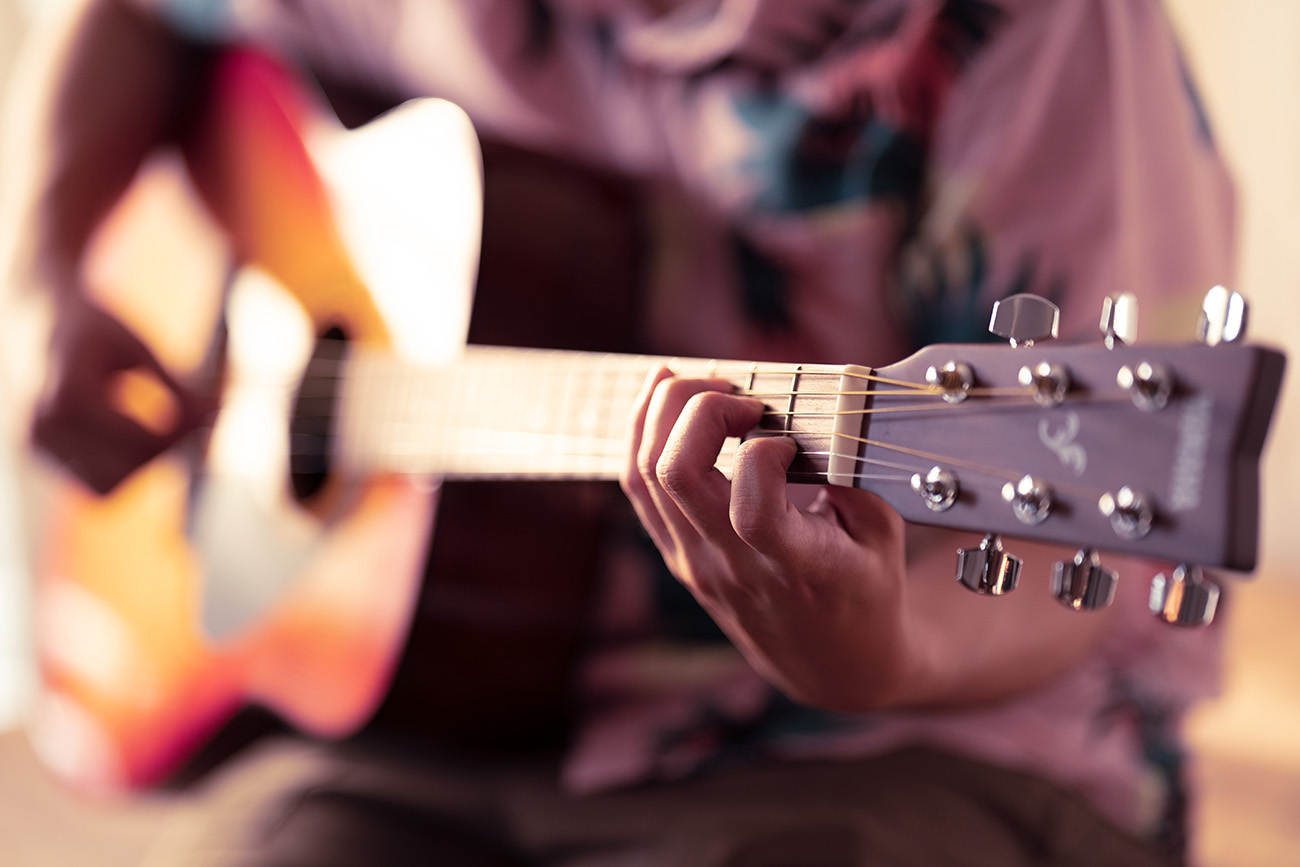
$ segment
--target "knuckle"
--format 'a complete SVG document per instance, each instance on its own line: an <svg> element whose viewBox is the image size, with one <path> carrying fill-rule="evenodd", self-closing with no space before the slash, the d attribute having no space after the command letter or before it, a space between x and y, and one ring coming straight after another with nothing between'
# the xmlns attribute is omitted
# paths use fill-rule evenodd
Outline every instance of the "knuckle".
<svg viewBox="0 0 1300 867"><path fill-rule="evenodd" d="M655 477L660 486L671 495L676 496L688 492L691 486L691 476L671 454L665 453L658 461L655 466Z"/></svg>
<svg viewBox="0 0 1300 867"><path fill-rule="evenodd" d="M712 608L722 603L724 599L722 584L719 580L707 574L692 573L683 578L682 583L688 587L699 602L707 608Z"/></svg>
<svg viewBox="0 0 1300 867"><path fill-rule="evenodd" d="M675 375L662 381L658 387L662 392L665 398L680 405L688 401L691 396L695 391L695 385L691 380Z"/></svg>
<svg viewBox="0 0 1300 867"><path fill-rule="evenodd" d="M682 415L695 416L702 414L714 414L721 413L732 396L718 391L708 390L693 394L687 401Z"/></svg>

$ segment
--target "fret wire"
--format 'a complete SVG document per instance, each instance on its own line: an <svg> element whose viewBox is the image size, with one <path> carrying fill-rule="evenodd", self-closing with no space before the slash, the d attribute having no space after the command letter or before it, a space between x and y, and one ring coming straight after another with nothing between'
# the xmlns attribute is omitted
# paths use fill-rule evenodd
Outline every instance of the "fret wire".
<svg viewBox="0 0 1300 867"><path fill-rule="evenodd" d="M562 443L566 442L563 433L565 429L571 426L573 419L573 386L572 371L573 363L570 356L558 356L555 361L560 370L559 379L561 386L560 410L553 423L553 430L560 432L554 442ZM564 455L562 448L549 450L550 461L558 468Z"/></svg>
<svg viewBox="0 0 1300 867"><path fill-rule="evenodd" d="M611 381L614 397L623 409L622 413L606 412L607 428L613 438L624 439L627 435L628 418L638 395L649 374L642 366L633 367L629 364L622 364L612 361L613 356L607 356L614 374Z"/></svg>
<svg viewBox="0 0 1300 867"><path fill-rule="evenodd" d="M564 449L562 444L566 442L563 436L563 431L570 422L571 414L567 407L571 402L572 383L570 377L571 361L568 355L556 355L551 357L553 375L558 386L559 398L558 404L559 410L551 418L547 438L543 440L559 444L544 451L548 468L552 473L563 467Z"/></svg>
<svg viewBox="0 0 1300 867"><path fill-rule="evenodd" d="M579 434L585 437L590 437L593 426L594 410L590 376L578 378L578 407L576 418L578 422Z"/></svg>
<svg viewBox="0 0 1300 867"><path fill-rule="evenodd" d="M605 407L611 407L617 404L620 396L618 374L609 363L609 356L605 356L598 368L600 374L602 402ZM604 437L611 440L615 432L613 421L614 413L607 409L601 414L604 427Z"/></svg>
<svg viewBox="0 0 1300 867"><path fill-rule="evenodd" d="M574 384L573 393L575 405L573 412L562 416L562 420L567 423L571 421L576 425L578 436L585 436L585 431L589 428L586 416L589 410L588 398L589 394L585 386L587 381L585 377L579 375L576 359L571 359L569 365L569 375Z"/></svg>
<svg viewBox="0 0 1300 867"><path fill-rule="evenodd" d="M787 400L787 409L786 416L783 423L784 429L788 432L792 431L793 423L793 415L795 407L796 395L798 394L800 381L800 368L796 367L795 371L791 375L791 389L790 394Z"/></svg>

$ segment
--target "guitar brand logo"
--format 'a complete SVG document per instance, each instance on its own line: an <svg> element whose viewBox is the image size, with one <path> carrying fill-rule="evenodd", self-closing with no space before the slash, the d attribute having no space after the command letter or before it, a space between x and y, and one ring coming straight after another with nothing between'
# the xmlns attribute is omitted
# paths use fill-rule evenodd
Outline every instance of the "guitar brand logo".
<svg viewBox="0 0 1300 867"><path fill-rule="evenodd" d="M1054 430L1050 421L1046 419L1040 420L1038 431L1040 442L1055 454L1063 465L1069 469L1077 476L1082 476L1087 467L1087 453L1083 446L1075 441L1081 426L1077 413L1070 411L1066 415L1062 426Z"/></svg>
<svg viewBox="0 0 1300 867"><path fill-rule="evenodd" d="M1200 506L1206 457L1209 449L1213 407L1214 401L1210 395L1204 394L1187 401L1187 407L1180 419L1174 453L1170 499L1171 509L1176 512L1189 511Z"/></svg>

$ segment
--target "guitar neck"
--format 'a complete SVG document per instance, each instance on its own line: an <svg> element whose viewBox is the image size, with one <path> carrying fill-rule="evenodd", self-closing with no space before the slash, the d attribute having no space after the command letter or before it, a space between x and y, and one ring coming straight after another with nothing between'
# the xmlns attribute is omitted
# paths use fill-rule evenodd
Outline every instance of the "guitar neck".
<svg viewBox="0 0 1300 867"><path fill-rule="evenodd" d="M852 483L851 473L836 452L856 455L858 445L849 438L860 430L869 370L850 366L775 364L470 346L456 363L438 367L413 366L394 357L357 351L348 361L346 377L338 389L337 457L345 467L371 472L390 471L458 478L532 478L615 479L625 462L628 418L638 394L653 371L666 365L679 374L724 378L740 393L760 398L769 408L754 435L790 435L801 447L790 473L791 480ZM720 456L719 467L728 469L735 442Z"/></svg>

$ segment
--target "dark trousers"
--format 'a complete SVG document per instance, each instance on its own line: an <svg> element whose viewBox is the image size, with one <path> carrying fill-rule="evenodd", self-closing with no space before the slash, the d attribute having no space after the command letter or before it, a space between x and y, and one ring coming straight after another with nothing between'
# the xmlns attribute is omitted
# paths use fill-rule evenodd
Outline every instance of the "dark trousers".
<svg viewBox="0 0 1300 867"><path fill-rule="evenodd" d="M556 761L548 757L478 760L362 743L326 748L282 740L236 760L211 782L202 809L194 810L147 865L233 865L341 867L345 865L457 865L461 867L552 865L567 867L853 867L857 865L1153 865L1173 863L1106 822L1077 797L1035 778L928 750L910 749L858 761L783 763L597 795L573 796L558 788Z"/></svg>

